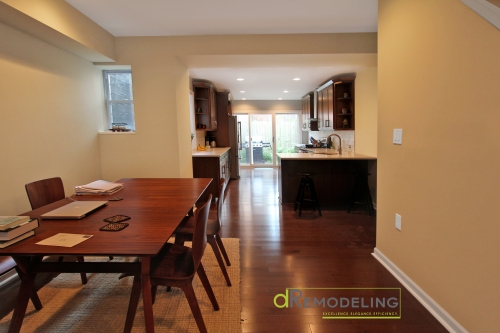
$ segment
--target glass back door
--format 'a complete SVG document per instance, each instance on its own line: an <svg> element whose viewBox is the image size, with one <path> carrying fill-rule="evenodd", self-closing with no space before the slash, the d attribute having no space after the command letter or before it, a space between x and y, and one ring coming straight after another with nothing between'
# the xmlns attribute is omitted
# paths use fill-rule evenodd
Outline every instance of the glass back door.
<svg viewBox="0 0 500 333"><path fill-rule="evenodd" d="M273 113L263 114L237 114L237 120L241 125L241 136L240 165L245 166L268 167L276 165L276 153L281 153L294 152L295 144L300 143L299 115L294 113Z"/></svg>

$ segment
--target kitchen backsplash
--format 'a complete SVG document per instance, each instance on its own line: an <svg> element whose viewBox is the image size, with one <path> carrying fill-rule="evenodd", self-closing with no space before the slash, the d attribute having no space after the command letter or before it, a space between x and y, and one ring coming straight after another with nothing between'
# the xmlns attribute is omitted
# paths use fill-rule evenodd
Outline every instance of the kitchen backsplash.
<svg viewBox="0 0 500 333"><path fill-rule="evenodd" d="M342 149L346 151L348 150L349 144L354 152L355 150L355 131L310 131L309 133L309 137L313 136L316 140L320 140L325 139L331 134L336 134L340 136L342 140ZM335 148L338 148L338 140L337 138L333 138L333 143L334 141Z"/></svg>

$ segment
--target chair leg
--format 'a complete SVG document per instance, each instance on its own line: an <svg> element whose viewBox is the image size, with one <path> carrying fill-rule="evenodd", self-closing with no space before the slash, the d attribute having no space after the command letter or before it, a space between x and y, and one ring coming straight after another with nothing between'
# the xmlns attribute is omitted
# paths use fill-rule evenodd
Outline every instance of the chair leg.
<svg viewBox="0 0 500 333"><path fill-rule="evenodd" d="M202 264L200 262L198 269L197 268L197 273L211 302L213 306L214 310L218 311L220 308L217 301L212 289L205 271Z"/></svg>
<svg viewBox="0 0 500 333"><path fill-rule="evenodd" d="M321 209L319 204L319 200L316 192L314 183L311 178L310 185L310 190L315 207L318 210L319 216L322 216Z"/></svg>
<svg viewBox="0 0 500 333"><path fill-rule="evenodd" d="M305 193L307 189L306 183L303 179L301 182L301 187L299 201L299 211L298 216L300 217L302 212L304 199Z"/></svg>
<svg viewBox="0 0 500 333"><path fill-rule="evenodd" d="M353 210L356 199L357 194L358 196L359 180L359 175L356 175L355 178L353 189L351 195L351 201L347 212L349 213Z"/></svg>
<svg viewBox="0 0 500 333"><path fill-rule="evenodd" d="M209 244L210 244L212 248L219 265L226 281L227 286L231 286L231 282L229 277L224 263L218 246L214 236L210 236L206 238Z"/></svg>
<svg viewBox="0 0 500 333"><path fill-rule="evenodd" d="M217 234L215 235L217 243L222 254L226 262L227 267L228 266L231 266L231 264L228 256L224 246L221 238L219 234Z"/></svg>
<svg viewBox="0 0 500 333"><path fill-rule="evenodd" d="M368 182L368 178L365 178L363 181L365 189L366 197L366 203L369 215L371 217L374 212L374 210L373 203L370 191Z"/></svg>
<svg viewBox="0 0 500 333"><path fill-rule="evenodd" d="M187 241L186 237L182 234L176 234L175 237L174 244L183 245L184 245L184 242Z"/></svg>
<svg viewBox="0 0 500 333"><path fill-rule="evenodd" d="M80 273L81 277L82 284L87 284L87 278L86 273ZM78 262L82 262L83 264L84 260L84 257L82 256L77 256L77 260Z"/></svg>
<svg viewBox="0 0 500 333"><path fill-rule="evenodd" d="M124 333L130 333L132 328L135 317L136 312L139 301L141 289L141 279L139 275L135 275L134 278L132 288L126 320L124 329Z"/></svg>
<svg viewBox="0 0 500 333"><path fill-rule="evenodd" d="M294 210L295 212L299 204L301 205L302 203L300 198L303 197L304 186L304 182L303 179L301 179L299 187L299 190L297 194L296 201L294 206ZM300 214L299 215L300 217Z"/></svg>
<svg viewBox="0 0 500 333"><path fill-rule="evenodd" d="M151 287L152 303L153 305L155 302L157 290L157 285L152 285Z"/></svg>
<svg viewBox="0 0 500 333"><path fill-rule="evenodd" d="M192 281L189 282L180 286L186 296L189 305L197 325L200 332L201 333L208 333L205 325L203 319L201 311L199 307L195 293L192 285Z"/></svg>

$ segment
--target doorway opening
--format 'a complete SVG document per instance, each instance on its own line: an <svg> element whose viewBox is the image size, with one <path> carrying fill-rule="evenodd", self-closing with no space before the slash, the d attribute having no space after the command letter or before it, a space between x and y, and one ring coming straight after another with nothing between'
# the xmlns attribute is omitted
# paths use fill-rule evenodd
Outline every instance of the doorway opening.
<svg viewBox="0 0 500 333"><path fill-rule="evenodd" d="M245 167L276 167L276 153L285 153L294 152L295 145L301 143L301 130L299 122L299 113L289 112L291 111L283 112L274 111L263 113L245 113L237 114L237 119L241 126L241 137L240 166Z"/></svg>

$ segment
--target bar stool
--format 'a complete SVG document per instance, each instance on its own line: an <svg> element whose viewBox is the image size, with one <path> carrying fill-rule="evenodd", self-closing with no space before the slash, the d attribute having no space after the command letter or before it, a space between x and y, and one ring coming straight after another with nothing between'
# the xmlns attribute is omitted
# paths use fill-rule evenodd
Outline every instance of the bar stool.
<svg viewBox="0 0 500 333"><path fill-rule="evenodd" d="M300 206L298 215L300 218L304 202L313 202L313 211L318 210L319 216L322 216L321 210L319 204L318 198L316 193L314 184L313 179L308 177L315 175L315 173L297 173L302 176L299 187L299 189L294 207L294 211L296 211L297 207ZM309 194L309 198L304 198L306 192L310 193Z"/></svg>
<svg viewBox="0 0 500 333"><path fill-rule="evenodd" d="M351 201L348 210L349 214L353 208L355 204L365 205L367 209L370 217L374 212L373 203L368 183L368 177L372 174L364 172L359 172L355 174L355 181L351 197Z"/></svg>

